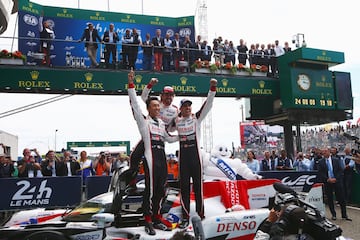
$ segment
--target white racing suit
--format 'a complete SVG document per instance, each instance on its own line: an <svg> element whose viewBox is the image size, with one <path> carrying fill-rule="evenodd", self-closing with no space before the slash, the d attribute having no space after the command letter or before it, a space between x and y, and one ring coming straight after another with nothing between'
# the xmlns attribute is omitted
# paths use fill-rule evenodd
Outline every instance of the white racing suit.
<svg viewBox="0 0 360 240"><path fill-rule="evenodd" d="M160 119L165 123L167 131L172 133L175 129L174 120L177 116L179 111L177 107L178 106L176 106L172 104L168 106L164 105L161 101L160 104ZM133 169L137 170L140 161L144 154L144 145L143 140L140 140L132 152L130 156L130 168ZM146 102L152 87L152 85L148 84L143 90L141 95L142 101Z"/></svg>
<svg viewBox="0 0 360 240"><path fill-rule="evenodd" d="M211 87L206 100L199 111L186 118L181 116L176 119L176 127L179 135L180 149L179 154L180 170L179 168L180 176L181 202L183 218L188 220L190 212L190 177L193 181L193 188L195 195L196 207L196 211L202 219L204 216L204 206L202 178L203 174L202 162L200 146L201 128L201 123L211 109L216 92L216 87Z"/></svg>
<svg viewBox="0 0 360 240"><path fill-rule="evenodd" d="M149 116L145 117L142 113L138 103L136 93L133 85L130 84L128 91L131 107L143 141L144 143L144 150L145 160L144 164L145 176L145 190L143 202L143 210L145 218L149 221L150 215L156 218L160 216L160 205L165 193L167 178L167 169L166 158L164 148L164 141L170 142L174 142L178 140L178 136L170 136L165 129L165 123L160 119L154 119Z"/></svg>

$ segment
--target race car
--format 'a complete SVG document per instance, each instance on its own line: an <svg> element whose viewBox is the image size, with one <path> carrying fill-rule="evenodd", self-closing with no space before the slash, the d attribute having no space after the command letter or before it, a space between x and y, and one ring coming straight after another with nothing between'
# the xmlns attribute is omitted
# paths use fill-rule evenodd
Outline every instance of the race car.
<svg viewBox="0 0 360 240"><path fill-rule="evenodd" d="M156 230L156 236L147 235L144 229L141 205L142 201L142 192L144 188L144 181L138 181L136 189L130 189L128 183L130 171L125 170L117 176L113 190L95 197L87 201L70 211L65 209L49 213L50 210L40 210L36 216L33 210L22 211L14 215L0 231L0 240L25 239L91 239L95 240L100 239L114 240L119 239L169 239L176 234L184 231L177 228L178 223L181 216L180 192L176 185L169 187L162 209L163 217L173 224L173 231L164 231ZM280 182L276 179L268 179L264 180L243 180L221 181L204 181L204 196L206 218L200 221L196 213L191 215L191 223L185 232L200 239L253 239L258 226L268 215L269 198L274 197L276 192L273 186L273 182ZM191 213L195 213L194 196L192 196Z"/></svg>
<svg viewBox="0 0 360 240"><path fill-rule="evenodd" d="M164 218L173 223L173 231L163 231L157 230L156 236L149 236L144 230L141 206L142 200L142 192L144 184L141 180L137 185L136 191L128 191L126 184L124 189L118 187L112 192L104 193L89 200L70 211L64 209L53 212L54 219L48 214L45 221L46 210L37 211L39 214L35 215L34 210L22 211L15 215L0 230L0 240L25 239L41 239L45 236L49 239L130 239L134 238L141 239L170 239L176 232L183 231L176 227L181 216L180 193L179 188L171 187L167 190L166 200L163 205L162 212ZM277 180L244 181L216 181L204 182L205 211L206 217L202 222L203 230L207 238L218 237L222 239L232 239L236 238L251 239L254 235L256 228L268 213L268 208L254 209L249 208L267 207L268 203L268 197L276 194L271 184ZM194 236L194 227L191 223L185 231ZM242 206L243 211L228 211L235 206ZM118 186L124 186L122 182L123 178L119 176ZM120 212L120 220L116 223L115 218ZM193 200L191 207L193 213L195 208ZM124 176L127 174L125 170Z"/></svg>

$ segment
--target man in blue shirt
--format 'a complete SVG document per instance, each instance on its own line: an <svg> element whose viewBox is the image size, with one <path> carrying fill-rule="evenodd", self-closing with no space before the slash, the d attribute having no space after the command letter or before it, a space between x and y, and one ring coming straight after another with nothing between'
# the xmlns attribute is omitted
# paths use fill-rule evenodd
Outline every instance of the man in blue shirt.
<svg viewBox="0 0 360 240"><path fill-rule="evenodd" d="M310 171L310 167L311 163L310 160L305 157L304 156L302 152L300 152L299 151L298 156L293 165L293 167L297 169L297 171Z"/></svg>

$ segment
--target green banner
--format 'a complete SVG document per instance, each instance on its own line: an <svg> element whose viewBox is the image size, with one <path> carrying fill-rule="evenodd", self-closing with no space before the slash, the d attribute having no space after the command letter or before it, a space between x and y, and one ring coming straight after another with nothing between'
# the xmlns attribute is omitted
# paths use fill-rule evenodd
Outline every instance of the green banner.
<svg viewBox="0 0 360 240"><path fill-rule="evenodd" d="M75 94L83 93L96 95L100 94L117 95L123 95L127 94L127 71L114 71L94 69L62 69L23 67L0 66L2 76L0 82L0 88L2 92L26 93L52 93ZM198 96L206 96L209 89L209 84L210 78L218 79L217 96L232 97L247 97L252 96L279 98L279 80L265 77L221 75L190 73L171 73L162 72L160 73L140 71L136 73L135 82L137 91L141 91L153 77L158 78L159 82L153 89L155 94L159 94L164 86L168 85L173 87L177 95Z"/></svg>
<svg viewBox="0 0 360 240"><path fill-rule="evenodd" d="M130 152L130 141L92 141L90 142L67 142L67 149L75 148L88 147L115 147L122 146L126 147L126 151L128 155Z"/></svg>
<svg viewBox="0 0 360 240"><path fill-rule="evenodd" d="M295 50L283 55L280 57L280 61L284 61L288 63L306 63L313 64L309 66L312 68L316 67L315 64L320 64L324 65L331 66L337 65L345 62L344 59L344 54L343 52L339 52L320 49L306 48L299 48Z"/></svg>
<svg viewBox="0 0 360 240"><path fill-rule="evenodd" d="M34 14L39 15L43 12L47 17L54 17L76 19L80 19L92 21L105 21L126 23L135 24L142 24L160 26L168 26L177 27L194 26L194 16L188 16L176 18L165 17L159 16L143 15L124 13L119 13L100 11L66 8L44 6L24 0L19 0L19 10L27 12Z"/></svg>

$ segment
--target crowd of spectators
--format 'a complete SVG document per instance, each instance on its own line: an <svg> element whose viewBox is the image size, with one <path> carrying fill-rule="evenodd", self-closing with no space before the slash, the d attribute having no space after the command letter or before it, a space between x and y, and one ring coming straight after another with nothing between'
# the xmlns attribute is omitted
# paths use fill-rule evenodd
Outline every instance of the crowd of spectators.
<svg viewBox="0 0 360 240"><path fill-rule="evenodd" d="M108 151L102 151L94 158L88 156L86 151L81 151L79 158L70 151L64 149L60 154L50 149L43 157L36 148L33 149L25 148L21 159L17 161L11 159L9 154L0 154L0 178L17 177L21 178L44 177L69 176L82 176L84 181L87 176L112 176L115 170L129 166L129 157L125 152L116 153L117 155ZM177 179L179 170L178 159L175 154L167 154L167 165L169 177L171 179ZM142 166L142 162L140 162L139 167L140 168L139 173L143 175Z"/></svg>
<svg viewBox="0 0 360 240"><path fill-rule="evenodd" d="M111 155L110 152L101 151L93 160L89 158L86 151L81 151L79 158L70 151L64 149L60 154L50 149L43 157L36 148L32 149L26 148L23 151L23 156L19 161L11 160L9 154L0 154L1 165L0 166L0 177L17 177L21 178L44 177L67 176L74 176L78 175L83 176L84 180L88 176L111 176L114 170L128 165L128 161L129 157L124 153L120 153L116 156Z"/></svg>
<svg viewBox="0 0 360 240"><path fill-rule="evenodd" d="M179 72L190 71L196 60L212 62L218 62L222 64L229 63L233 65L242 64L245 66L258 65L265 65L268 70L268 76L274 77L278 77L278 69L277 58L287 52L291 51L288 42L284 42L284 48L277 39L272 43L263 44L253 43L248 46L244 39L239 39L239 44L235 44L232 40L227 39L223 40L221 36L213 39L212 43L202 39L200 35L196 36L194 43L188 35L181 39L179 33L175 33L172 37L168 33L163 36L160 29L157 29L153 38L150 33L146 33L146 38L143 42L141 37L134 38L138 34L135 28L132 32L128 29L121 41L122 46L121 61L124 69L135 68L134 61L130 61L127 56L132 55L132 52L137 52L139 45L143 51L143 70L168 71L174 71ZM137 53L133 56L137 59Z"/></svg>
<svg viewBox="0 0 360 240"><path fill-rule="evenodd" d="M101 57L105 63L105 68L112 68L117 65L124 69L135 69L137 61L142 63L142 70L151 71L164 71L187 72L192 71L192 67L197 60L212 62L218 62L222 64L231 63L232 65L241 64L245 66L258 65L265 65L268 70L268 76L273 77L278 77L278 69L277 58L287 52L291 51L288 41L282 46L277 39L269 43L252 43L248 45L244 39L240 39L236 41L224 39L220 36L210 41L202 39L200 35L196 36L194 41L187 35L181 38L179 32L172 35L162 33L161 29L156 29L154 34L149 33L143 34L136 28L130 29L126 29L123 35L116 31L116 26L112 23L109 24L109 29L101 37L93 24L89 22L78 42L84 42L89 57L91 61L91 67L99 67L97 60L97 53L101 48ZM139 51L143 51L142 59L139 59L138 55ZM112 65L110 62L110 56L112 59ZM118 49L118 45L122 46ZM47 65L50 65L48 60Z"/></svg>

